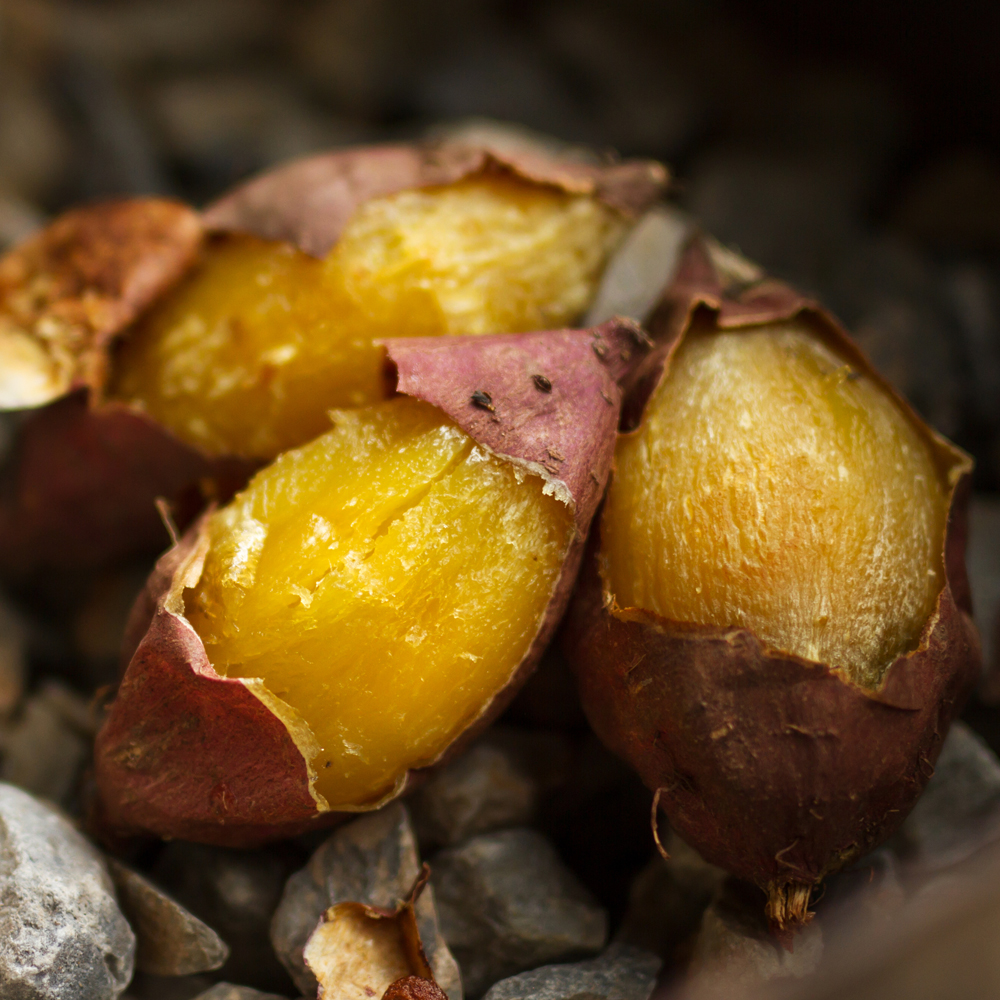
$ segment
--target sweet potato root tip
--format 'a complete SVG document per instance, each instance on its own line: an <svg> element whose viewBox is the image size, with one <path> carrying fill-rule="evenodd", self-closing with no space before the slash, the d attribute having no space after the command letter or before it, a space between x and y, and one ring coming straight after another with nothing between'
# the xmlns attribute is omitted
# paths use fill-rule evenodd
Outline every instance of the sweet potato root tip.
<svg viewBox="0 0 1000 1000"><path fill-rule="evenodd" d="M764 910L772 931L786 949L791 952L795 932L810 923L815 915L808 909L814 885L798 882L787 882L768 885L768 899Z"/></svg>

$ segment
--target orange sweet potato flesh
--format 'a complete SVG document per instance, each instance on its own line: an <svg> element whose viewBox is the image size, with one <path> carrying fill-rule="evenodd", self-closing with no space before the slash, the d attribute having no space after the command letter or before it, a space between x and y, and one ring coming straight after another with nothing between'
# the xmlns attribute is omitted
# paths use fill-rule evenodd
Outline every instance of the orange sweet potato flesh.
<svg viewBox="0 0 1000 1000"><path fill-rule="evenodd" d="M447 186L400 192L361 204L330 251L321 261L286 243L233 235L208 245L198 269L131 333L115 363L114 395L144 411L207 454L271 458L328 430L327 409L363 406L386 397L378 338L512 332L558 328L578 319L589 304L605 262L626 227L622 215L589 195L573 195L512 176L469 178Z"/></svg>
<svg viewBox="0 0 1000 1000"><path fill-rule="evenodd" d="M639 372L628 408L630 430L618 447L627 464L637 457L630 453L652 426L701 440L696 457L677 456L678 441L657 444L682 465L674 511L690 546L710 549L670 579L623 580L625 559L646 575L664 525L652 531L622 523L622 496L615 483L563 633L588 718L606 744L634 765L679 833L708 860L764 888L773 927L786 931L807 920L810 891L823 877L874 847L896 829L928 780L949 724L979 676L979 641L971 619L964 553L970 459L921 423L826 313L778 282L734 280L723 254L696 240L653 323L664 344ZM845 405L853 401L882 412L876 452L890 437L912 449L905 474L888 468L879 486L848 439L833 471L834 497L842 463L852 463L847 476L884 495L861 510L893 509L893 476L936 475L947 514L941 519L937 487L911 491L911 502L926 505L914 524L933 535L934 549L907 556L906 531L889 530L901 566L913 579L889 581L890 596L875 629L863 629L857 649L834 638L817 644L815 619L796 620L795 602L781 599L783 586L799 572L796 553L775 552L765 566L767 532L754 533L739 491L753 488L753 476L719 493L726 469L705 469L706 450L731 461L741 449L709 440L690 421L740 422L739 405L725 415L711 403L679 428L675 414L657 414L656 399L669 398L672 366L691 380L713 345L747 337L735 355L756 352L754 341L776 324L780 334L808 335L807 362L825 359L814 375L828 379L844 366L861 377L826 387ZM825 443L810 469L823 473L838 439L836 419L826 429L786 414L787 429L744 428L743 448L756 460L757 487L783 510L760 510L766 528L776 529L787 511L810 512L800 496L781 498L781 488L798 480L760 441L773 445L788 428ZM850 546L838 550L847 580L834 583L848 595L868 583L850 564ZM843 628L852 625L848 598L837 598L830 612ZM822 520L808 536L835 551L842 540L824 535ZM712 491L700 497L689 478L695 468ZM733 545L724 533L742 518L742 536ZM769 593L780 613L761 624ZM738 602L740 579L756 581ZM699 513L714 503L725 505L711 517ZM674 559L688 559L673 535ZM713 619L713 597L726 617ZM758 385L758 401L775 388ZM722 532L703 543L696 533ZM875 548L867 561L887 556ZM821 548L817 576L825 573ZM644 406L653 422L643 424Z"/></svg>
<svg viewBox="0 0 1000 1000"><path fill-rule="evenodd" d="M400 340L387 345L402 397L340 418L344 425L266 470L234 504L202 522L164 558L132 615L129 664L95 748L96 820L106 835L139 831L231 844L256 843L332 819L338 809L367 810L400 793L420 770L443 759L500 712L536 663L568 601L584 537L608 476L621 399L618 381L645 351L644 335L632 324L615 321L590 331ZM297 488L295 473L314 459L349 480L339 461L358 445L368 449L361 478L326 485L297 512L282 484ZM482 563L466 543L469 537L494 554ZM267 587L241 589L249 567ZM321 540L328 554L312 565L310 545ZM233 624L256 634L231 635ZM341 641L348 656L336 661Z"/></svg>

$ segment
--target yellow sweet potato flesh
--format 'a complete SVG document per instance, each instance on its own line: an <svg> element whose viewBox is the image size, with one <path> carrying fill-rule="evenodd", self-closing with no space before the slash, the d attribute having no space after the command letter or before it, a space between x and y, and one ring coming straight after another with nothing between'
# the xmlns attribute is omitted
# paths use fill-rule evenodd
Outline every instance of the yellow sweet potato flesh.
<svg viewBox="0 0 1000 1000"><path fill-rule="evenodd" d="M209 453L271 458L328 430L327 409L364 406L387 396L376 338L510 332L560 327L573 322L587 307L606 259L624 229L620 216L591 197L571 196L514 179L482 178L433 189L406 191L363 204L325 260L317 260L288 245L235 235L210 243L200 267L130 333L116 361L111 393L146 410L181 438Z"/></svg>
<svg viewBox="0 0 1000 1000"><path fill-rule="evenodd" d="M485 452L439 411L424 403L400 397L368 408L333 413L335 428L263 469L242 494L210 517L210 547L198 585L186 593L187 616L205 643L212 665L223 676L260 677L271 692L292 706L310 726L322 749L312 764L318 772L317 789L334 809L369 805L390 791L409 768L434 761L468 726L515 673L543 619L573 533L572 513L563 503L543 493L543 481Z"/></svg>
<svg viewBox="0 0 1000 1000"><path fill-rule="evenodd" d="M835 666L861 686L876 687L894 658L915 647L944 584L943 545L948 491L926 440L896 402L869 377L855 370L810 329L788 322L747 332L704 332L690 336L679 349L636 434L621 439L616 454L617 469L602 519L602 569L617 606L645 608L673 621L750 629L769 647Z"/></svg>

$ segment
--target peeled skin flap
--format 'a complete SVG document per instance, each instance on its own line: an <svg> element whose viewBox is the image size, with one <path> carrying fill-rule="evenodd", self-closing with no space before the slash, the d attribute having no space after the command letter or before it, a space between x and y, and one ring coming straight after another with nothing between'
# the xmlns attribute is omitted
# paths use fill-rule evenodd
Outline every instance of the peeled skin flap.
<svg viewBox="0 0 1000 1000"><path fill-rule="evenodd" d="M309 763L317 750L311 733L294 711L254 679L222 678L211 666L200 638L183 615L183 591L198 580L207 542L204 518L161 560L136 605L128 630L135 648L95 749L96 825L107 837L140 831L237 846L260 843L338 819L312 788L315 777ZM578 568L583 539L610 471L621 400L618 381L647 348L643 333L631 322L613 321L591 331L553 331L529 334L391 341L385 347L399 373L399 391L438 406L479 444L545 478L557 498L571 504L579 534L572 544L539 629L520 666L448 752L467 741L501 712L537 662L564 610ZM376 808L400 793L414 775L412 771L381 801L359 804L359 809ZM491 410L472 400L476 393L489 393ZM539 388L535 375L545 377L550 389Z"/></svg>
<svg viewBox="0 0 1000 1000"><path fill-rule="evenodd" d="M629 217L637 215L663 195L669 177L664 167L655 161L628 161L603 167L523 153L505 154L482 148L447 145L390 145L356 148L317 155L291 162L254 178L210 206L203 215L206 227L212 231L249 233L263 239L288 241L310 255L323 258L335 244L355 209L366 201L410 189L446 185L481 174L507 174L573 194L592 195Z"/></svg>
<svg viewBox="0 0 1000 1000"><path fill-rule="evenodd" d="M948 488L949 516L942 543L946 582L915 649L894 659L876 691L860 687L826 665L765 647L750 630L669 622L646 609L618 607L599 573L597 531L563 635L588 717L603 742L635 767L681 836L710 861L772 893L771 922L778 928L805 920L810 888L821 879L877 845L898 827L926 784L949 726L979 676L980 648L972 618L964 562L966 504L972 463L966 455L926 427L880 377L834 321L817 306L777 282L727 273L727 259L699 240L692 245L653 325L663 345L645 360L625 409L634 427L679 343L695 323L733 331L793 318L808 325L896 400L928 443ZM781 907L794 896L797 902L790 910Z"/></svg>

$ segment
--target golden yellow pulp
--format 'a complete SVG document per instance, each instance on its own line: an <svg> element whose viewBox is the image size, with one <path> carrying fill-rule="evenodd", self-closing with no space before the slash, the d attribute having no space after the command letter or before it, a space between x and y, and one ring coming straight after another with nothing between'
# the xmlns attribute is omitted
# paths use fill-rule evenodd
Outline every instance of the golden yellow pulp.
<svg viewBox="0 0 1000 1000"><path fill-rule="evenodd" d="M387 396L376 338L510 332L561 327L578 318L589 304L606 258L624 230L620 216L591 197L574 196L514 179L481 178L439 188L406 191L363 204L325 260L319 261L286 244L233 235L211 242L199 267L129 335L116 361L111 393L144 409L182 439L210 453L270 458L329 429L328 409L363 406Z"/></svg>
<svg viewBox="0 0 1000 1000"><path fill-rule="evenodd" d="M769 647L836 666L862 686L876 687L895 656L915 647L944 584L943 548L948 492L927 442L894 400L803 326L788 323L740 332L703 332L683 341L636 434L621 438L601 528L604 578L619 607L642 607L674 621L750 629Z"/></svg>
<svg viewBox="0 0 1000 1000"><path fill-rule="evenodd" d="M305 446L282 455L210 521L210 548L198 586L187 593L186 612L220 675L262 678L269 690L295 708L311 728L322 749L313 762L319 776L316 788L335 809L372 803L390 790L410 767L433 761L480 712L512 675L540 626L573 532L572 514L564 504L543 493L543 481L485 452L434 407L401 396L365 409L333 413L335 428Z"/></svg>

